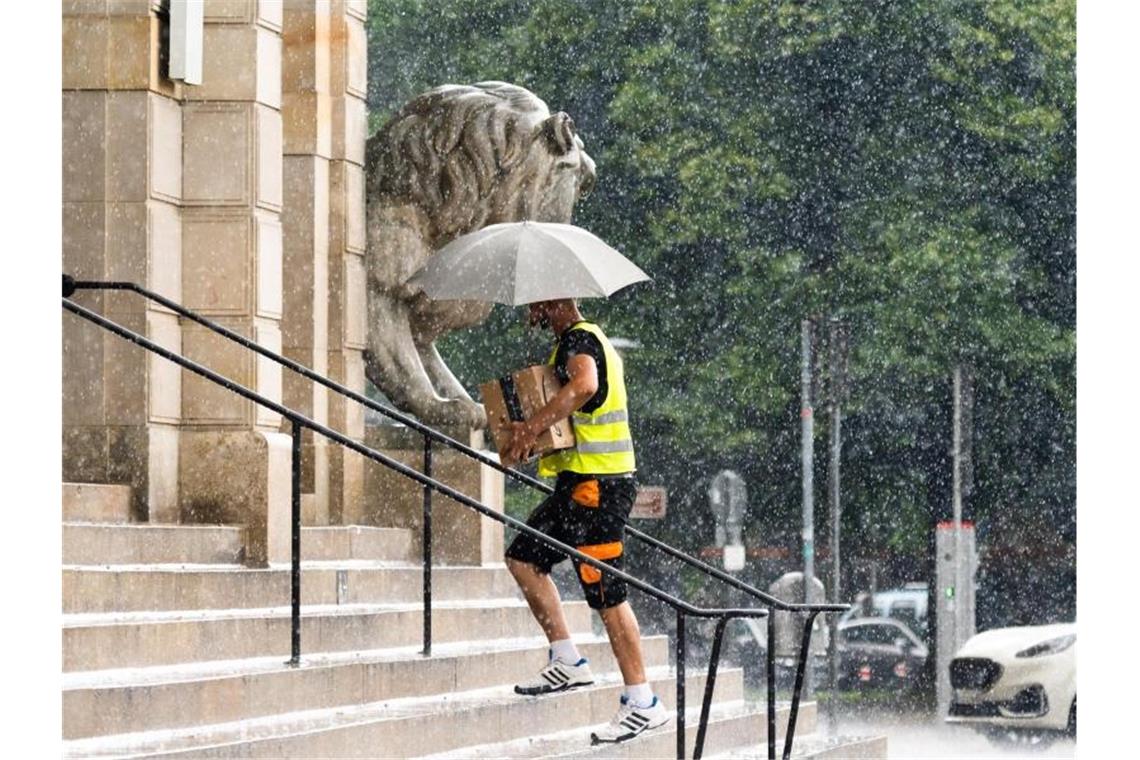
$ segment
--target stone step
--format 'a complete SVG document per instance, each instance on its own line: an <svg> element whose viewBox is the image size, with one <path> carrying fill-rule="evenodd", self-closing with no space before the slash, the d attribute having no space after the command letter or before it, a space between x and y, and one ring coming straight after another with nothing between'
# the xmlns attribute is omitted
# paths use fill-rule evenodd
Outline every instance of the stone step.
<svg viewBox="0 0 1140 760"><path fill-rule="evenodd" d="M291 570L287 567L249 569L238 566L134 565L112 565L108 566L70 566L63 569L63 604L65 613L89 613L143 611L252 608L291 603ZM302 562L302 605L323 605L394 602L412 602L422 599L423 568L419 566L368 561ZM517 586L504 565L475 567L449 566L432 568L432 597L436 601L470 598L498 598L518 596Z"/></svg>
<svg viewBox="0 0 1140 760"><path fill-rule="evenodd" d="M888 741L886 736L846 736L826 737L813 734L802 734L797 726L791 756L792 760L888 760ZM754 760L758 757L766 757L766 754L758 753L754 747L735 747L730 750L706 755L709 760ZM777 744L777 756L782 756L783 747L782 741Z"/></svg>
<svg viewBox="0 0 1140 760"><path fill-rule="evenodd" d="M130 486L87 483L63 483L62 492L63 521L106 523L128 523L131 518L130 510L131 490Z"/></svg>
<svg viewBox="0 0 1140 760"><path fill-rule="evenodd" d="M618 673L599 674L595 685L541 697L519 697L510 685L472 691L360 704L355 706L290 713L258 719L178 730L110 736L64 743L66 757L87 757L103 755L225 757L404 757L459 749L467 746L521 738L556 726L593 726L607 721L616 709L622 686ZM727 669L718 676L718 693L727 701L742 700L743 680L740 669ZM671 706L676 681L666 666L647 670L650 683L667 704ZM703 674L692 674L685 680L688 693L699 693L703 686Z"/></svg>
<svg viewBox="0 0 1140 760"><path fill-rule="evenodd" d="M677 733L675 705L670 704L672 715L669 724L646 732L634 739L618 744L591 745L590 733L605 727L605 722L541 735L476 746L468 746L447 752L420 756L419 760L480 760L485 759L581 757L626 758L659 758L675 756ZM704 744L704 755L725 750L750 750L752 758L766 757L766 718L763 706L737 699L729 701L714 699ZM693 755L700 716L699 698L693 705L691 698L686 710L686 756ZM797 720L797 733L804 729L815 730L814 703L804 705ZM791 707L785 703L777 706L777 737L783 737Z"/></svg>
<svg viewBox="0 0 1140 760"><path fill-rule="evenodd" d="M281 656L225 662L65 674L62 707L65 740L228 722L308 709L361 704L396 698L444 694L516 682L532 676L547 660L547 645L544 637L433 645L431 658L422 657L419 646L363 652L327 653L302 658L302 667L288 667ZM616 671L616 664L606 638L582 634L575 639L596 674ZM666 666L670 653L666 636L649 636L642 641L647 667Z"/></svg>
<svg viewBox="0 0 1140 760"><path fill-rule="evenodd" d="M291 610L288 606L261 609L78 614L64 615L63 644L63 672L149 666L278 655L287 658L291 650ZM422 606L417 604L368 604L311 606L302 609L301 632L302 653L367 650L419 644L422 640ZM488 599L473 601L446 601L433 604L433 643L539 635L540 630L525 603L516 598ZM583 601L565 602L567 621L572 633L589 633L592 629L591 612Z"/></svg>
<svg viewBox="0 0 1140 760"><path fill-rule="evenodd" d="M352 525L344 526L302 528L301 547L302 560L340 560L344 559L367 560L413 561L420 556L419 547L412 544L413 531L407 529Z"/></svg>
<svg viewBox="0 0 1140 760"><path fill-rule="evenodd" d="M164 525L142 524L119 525L78 522L64 524L63 541L63 562L68 565L178 564L233 564L242 561L242 527L234 525ZM412 559L411 530L362 526L302 528L302 560L366 560L407 561Z"/></svg>

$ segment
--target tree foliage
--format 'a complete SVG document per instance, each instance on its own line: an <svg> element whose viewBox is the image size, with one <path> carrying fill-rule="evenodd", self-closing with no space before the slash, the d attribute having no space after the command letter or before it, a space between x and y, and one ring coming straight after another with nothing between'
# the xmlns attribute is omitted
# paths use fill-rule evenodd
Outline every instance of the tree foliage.
<svg viewBox="0 0 1140 760"><path fill-rule="evenodd" d="M370 103L374 125L411 96L438 83L502 79L526 86L574 118L598 167L598 189L579 205L576 219L630 256L656 280L605 303L582 304L611 334L637 339L642 347L626 357L641 479L669 486L672 518L657 530L692 548L709 542L704 492L709 475L726 466L742 472L751 488L748 540L765 544L796 532L799 518L799 323L805 316L836 317L851 327L851 397L844 409L844 525L860 552L924 552L931 524L949 512L950 378L954 365L972 366L976 379L975 481L967 506L983 532L1005 535L1044 514L1066 542L1075 534L1075 9L1073 0L917 0L913 2L642 0L626 3L553 0L390 0L370 3ZM500 308L483 328L449 339L442 350L468 385L543 356L541 339L525 337L517 315Z"/></svg>

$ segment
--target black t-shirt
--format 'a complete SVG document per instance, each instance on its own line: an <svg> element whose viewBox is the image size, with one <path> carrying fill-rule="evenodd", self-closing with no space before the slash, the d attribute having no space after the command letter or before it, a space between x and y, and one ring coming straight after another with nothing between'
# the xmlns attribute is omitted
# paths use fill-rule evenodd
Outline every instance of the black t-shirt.
<svg viewBox="0 0 1140 760"><path fill-rule="evenodd" d="M567 361L572 355L583 354L591 356L597 365L598 381L598 391L578 410L583 413L590 413L599 408L606 400L608 393L608 377L604 350L599 339L592 333L572 325L560 336L554 364L555 374L562 385L570 381L567 369Z"/></svg>

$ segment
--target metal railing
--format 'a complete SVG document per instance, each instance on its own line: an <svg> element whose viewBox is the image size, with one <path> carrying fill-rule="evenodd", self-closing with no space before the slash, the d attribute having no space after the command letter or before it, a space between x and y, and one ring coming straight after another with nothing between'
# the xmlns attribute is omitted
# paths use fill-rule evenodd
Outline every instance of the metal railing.
<svg viewBox="0 0 1140 760"><path fill-rule="evenodd" d="M685 757L685 688L684 684L685 616L717 619L693 758L702 756L723 636L728 620L740 617L769 617L771 610L805 613L805 618L783 751L784 760L790 757L813 624L819 614L847 610L848 604L798 604L783 601L628 525L627 534L764 603L769 609L706 609L695 607L635 577L592 558L435 480L432 476L432 441L437 441L517 481L548 494L554 492L551 486L516 470L503 466L499 461L412 418L341 385L296 362L279 355L157 293L131 282L78 281L63 275L63 308L285 417L292 423L292 654L289 664L300 664L300 451L302 430L308 428L420 483L424 487L423 516L423 655L431 654L431 598L432 492L438 492L490 518L534 536L567 555L613 575L677 610L676 660L677 694L677 757ZM272 401L69 300L77 290L120 290L134 292L339 394L421 433L424 437L424 465L422 474L289 408ZM775 627L769 620L766 658L768 759L775 760Z"/></svg>

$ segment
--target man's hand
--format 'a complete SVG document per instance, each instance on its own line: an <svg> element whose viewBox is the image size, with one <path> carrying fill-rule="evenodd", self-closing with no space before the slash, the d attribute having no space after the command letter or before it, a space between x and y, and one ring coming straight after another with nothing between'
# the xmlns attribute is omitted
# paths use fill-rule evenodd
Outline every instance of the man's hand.
<svg viewBox="0 0 1140 760"><path fill-rule="evenodd" d="M526 460L530 457L538 436L533 433L527 422L511 422L511 439L503 453L503 464L509 466Z"/></svg>

